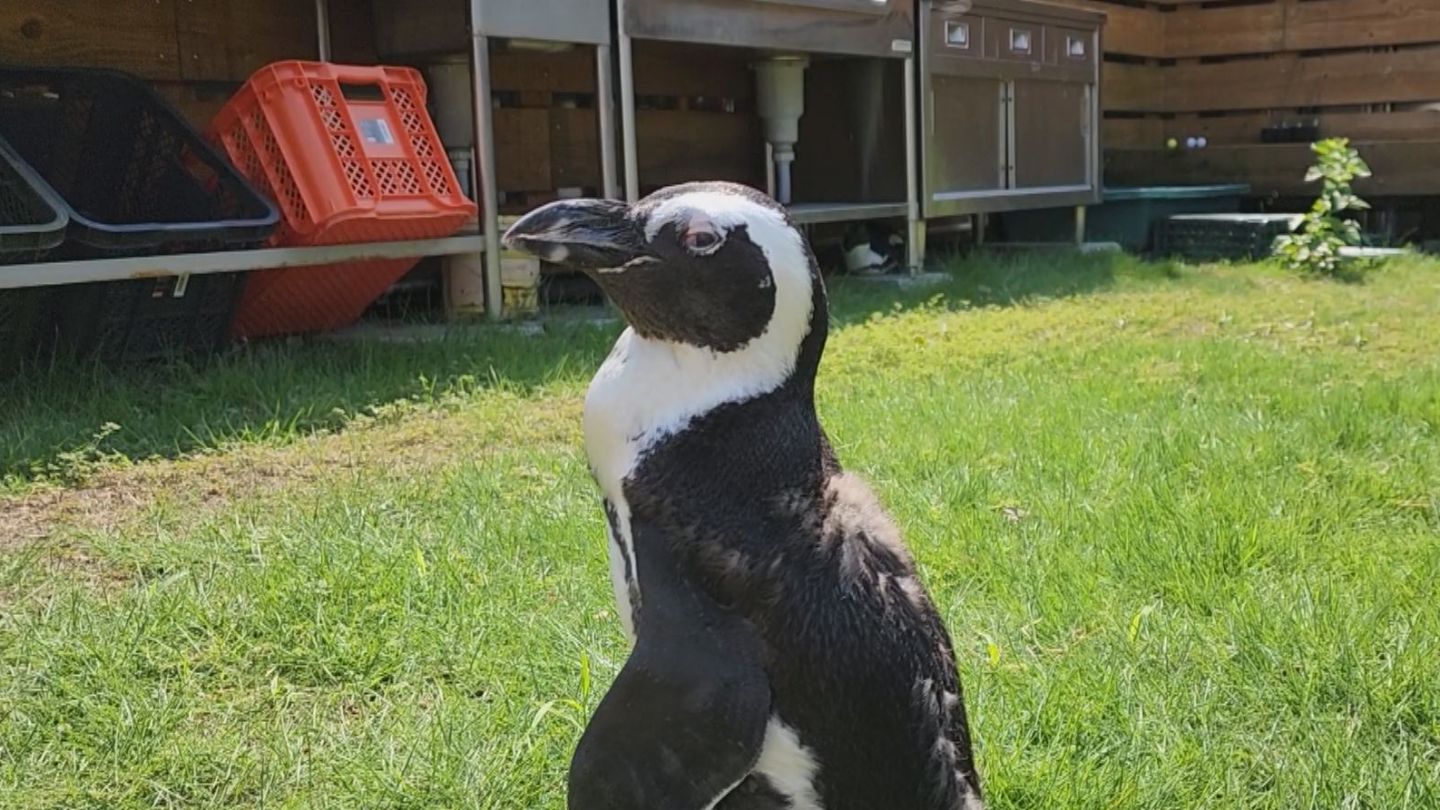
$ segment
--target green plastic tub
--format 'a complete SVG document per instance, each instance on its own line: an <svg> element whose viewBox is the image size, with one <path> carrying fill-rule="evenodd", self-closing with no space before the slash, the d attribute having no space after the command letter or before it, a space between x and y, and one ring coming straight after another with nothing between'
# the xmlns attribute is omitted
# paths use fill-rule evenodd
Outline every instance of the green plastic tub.
<svg viewBox="0 0 1440 810"><path fill-rule="evenodd" d="M1234 213L1239 211L1243 198L1251 192L1248 184L1226 184L1222 185L1184 186L1111 187L1103 190L1101 203L1087 207L1085 240L1091 242L1115 242L1130 251L1143 252L1153 249L1157 224L1172 216L1187 214ZM1020 242L1068 242L1074 239L1074 213L1072 207L1013 212L1002 215L1002 226L1006 240Z"/></svg>

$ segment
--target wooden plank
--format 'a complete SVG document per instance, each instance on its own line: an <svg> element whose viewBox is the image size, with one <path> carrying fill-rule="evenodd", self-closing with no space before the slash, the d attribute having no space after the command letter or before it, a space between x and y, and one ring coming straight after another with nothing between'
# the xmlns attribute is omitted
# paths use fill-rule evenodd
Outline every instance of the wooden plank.
<svg viewBox="0 0 1440 810"><path fill-rule="evenodd" d="M239 86L231 84L207 84L188 82L164 82L153 85L157 92L175 106L188 122L200 132L204 133L209 128L210 124Z"/></svg>
<svg viewBox="0 0 1440 810"><path fill-rule="evenodd" d="M106 2L82 2L78 0L4 0L0 5L0 59L8 63L41 66L109 67L128 71L150 79L173 80L180 77L180 56L175 37L176 0L110 0Z"/></svg>
<svg viewBox="0 0 1440 810"><path fill-rule="evenodd" d="M687 112L660 110L639 110L636 115L640 180L646 188L702 179L725 180L763 186L763 144L758 118L752 115L705 112Z"/></svg>
<svg viewBox="0 0 1440 810"><path fill-rule="evenodd" d="M1108 148L1135 148L1139 149L1154 148L1165 140L1166 121L1154 118L1134 119L1116 119L1112 118L1103 120L1102 130L1103 144Z"/></svg>
<svg viewBox="0 0 1440 810"><path fill-rule="evenodd" d="M540 191L555 189L550 164L550 142L549 111L542 109L500 108L495 110L494 126L497 176L497 187L503 191Z"/></svg>
<svg viewBox="0 0 1440 810"><path fill-rule="evenodd" d="M595 108L554 108L549 110L550 142L550 157L554 186L559 187L577 187L597 190L601 183L598 118Z"/></svg>
<svg viewBox="0 0 1440 810"><path fill-rule="evenodd" d="M1165 106L1165 78L1169 69L1154 66L1107 62L1102 65L1102 88L1101 99L1104 109L1110 111L1140 112L1161 111Z"/></svg>
<svg viewBox="0 0 1440 810"><path fill-rule="evenodd" d="M1104 10L1108 18L1103 33L1103 42L1106 52L1145 57L1164 57L1166 21L1163 14L1153 9L1144 9L1125 6L1107 6Z"/></svg>
<svg viewBox="0 0 1440 810"><path fill-rule="evenodd" d="M1189 112L1335 106L1389 102L1440 100L1440 48L1419 48L1388 53L1350 53L1312 57L1288 55L1275 58L1204 64L1185 64L1164 68L1165 103L1161 109L1174 112Z"/></svg>
<svg viewBox="0 0 1440 810"><path fill-rule="evenodd" d="M550 53L502 48L491 48L492 87L495 91L523 93L592 93L596 90L594 49L586 47L575 47L562 52Z"/></svg>
<svg viewBox="0 0 1440 810"><path fill-rule="evenodd" d="M735 49L722 49L654 42L634 42L633 54L636 91L639 95L677 97L714 97L747 100L753 96L753 77L748 67L748 53Z"/></svg>
<svg viewBox="0 0 1440 810"><path fill-rule="evenodd" d="M1383 46L1440 42L1440 4L1430 0L1327 0L1326 2L1300 3L1289 6L1284 47L1290 50L1317 50L1331 48Z"/></svg>
<svg viewBox="0 0 1440 810"><path fill-rule="evenodd" d="M371 0L328 0L332 53L334 61L353 64L376 64L380 62L376 46L374 8Z"/></svg>
<svg viewBox="0 0 1440 810"><path fill-rule="evenodd" d="M256 70L272 62L289 59L315 59L319 55L316 21L313 5L282 0L186 0L177 5L175 23L183 65L182 74L185 79L212 81L244 81Z"/></svg>
<svg viewBox="0 0 1440 810"><path fill-rule="evenodd" d="M1172 58L1269 53L1284 50L1286 4L1270 4L1207 9L1187 8L1165 15L1164 51Z"/></svg>
<svg viewBox="0 0 1440 810"><path fill-rule="evenodd" d="M1090 0L1049 0L1050 3L1104 13L1106 17L1103 37L1105 52L1110 53L1151 58L1161 58L1165 56L1165 14L1155 8L1140 8Z"/></svg>
<svg viewBox="0 0 1440 810"><path fill-rule="evenodd" d="M274 61L318 58L318 37L314 3L291 0L225 0L228 32L227 47L229 59L229 80L245 81L258 69Z"/></svg>
<svg viewBox="0 0 1440 810"><path fill-rule="evenodd" d="M229 57L224 29L228 22L224 0L192 0L180 4L175 17L175 29L183 61L182 76L189 80L226 80L230 78Z"/></svg>
<svg viewBox="0 0 1440 810"><path fill-rule="evenodd" d="M1175 137L1183 142L1189 136L1205 136L1211 145L1258 143L1262 129L1276 123L1319 120L1322 137L1341 136L1360 141L1407 141L1440 139L1440 111L1406 111L1402 112L1333 112L1307 116L1258 113L1218 117L1185 116L1162 122L1165 137ZM1107 145L1123 146L1111 141L1107 138Z"/></svg>
<svg viewBox="0 0 1440 810"><path fill-rule="evenodd" d="M1179 185L1241 182L1250 183L1254 195L1283 194L1309 197L1317 193L1317 184L1304 182L1305 170L1314 161L1308 145L1274 145L1223 146L1197 150L1169 152L1163 150L1109 150L1106 155L1106 183L1113 185ZM1360 143L1356 147L1375 173L1373 177L1356 183L1356 193L1372 196L1424 196L1440 194L1440 140Z"/></svg>
<svg viewBox="0 0 1440 810"><path fill-rule="evenodd" d="M1323 2L1283 3L1213 8L1183 8L1165 15L1164 55L1174 58L1241 55L1291 51L1313 51L1440 42L1440 5L1431 0L1327 0Z"/></svg>

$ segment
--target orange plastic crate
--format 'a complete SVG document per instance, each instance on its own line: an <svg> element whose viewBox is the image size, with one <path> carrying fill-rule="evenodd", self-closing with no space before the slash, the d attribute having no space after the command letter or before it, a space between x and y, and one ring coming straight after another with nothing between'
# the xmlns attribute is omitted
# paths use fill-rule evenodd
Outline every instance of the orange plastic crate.
<svg viewBox="0 0 1440 810"><path fill-rule="evenodd" d="M287 60L258 70L215 118L210 135L242 173L269 193L281 210L282 221L271 242L277 246L312 246L452 236L476 214L476 205L464 196L425 105L427 90L419 71L407 68L350 66ZM409 259L364 262L322 267L257 271L252 275L230 330L235 338L324 331L348 325L418 262Z"/></svg>

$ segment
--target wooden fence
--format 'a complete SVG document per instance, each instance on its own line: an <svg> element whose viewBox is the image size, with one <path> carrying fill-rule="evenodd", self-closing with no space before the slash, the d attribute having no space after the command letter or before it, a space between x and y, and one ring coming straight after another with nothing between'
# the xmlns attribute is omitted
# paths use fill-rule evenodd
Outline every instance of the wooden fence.
<svg viewBox="0 0 1440 810"><path fill-rule="evenodd" d="M314 5L292 0L3 0L0 4L0 61L18 65L100 67L124 70L147 79L202 130L252 71L270 62L285 59L312 59L317 56L318 42ZM369 0L331 0L331 38L335 59L364 63L375 61Z"/></svg>
<svg viewBox="0 0 1440 810"><path fill-rule="evenodd" d="M1306 194L1302 176L1311 159L1307 142L1276 143L1266 134L1286 125L1318 126L1320 136L1350 136L1375 169L1376 177L1359 188L1369 194L1403 196L1440 194L1440 2L1429 0L1163 0L1122 3L1102 0L1061 0L1105 11L1108 17L1103 91L1107 183L1114 185L1248 181L1258 194ZM1203 137L1208 143L1203 149L1186 149L1186 140ZM1172 137L1181 144L1177 150L1165 146Z"/></svg>
<svg viewBox="0 0 1440 810"><path fill-rule="evenodd" d="M1440 0L1053 0L1102 10L1109 16L1102 90L1108 184L1250 182L1258 194L1305 193L1302 177L1311 157L1304 143L1263 143L1262 131L1280 124L1318 122L1321 134L1351 136L1377 172L1362 192L1402 196L1440 193ZM252 70L272 60L315 57L315 24L311 3L292 0L6 0L0 3L0 58L11 63L97 65L126 69L150 79L202 127ZM651 184L701 174L758 182L760 143L749 78L742 63L702 48L681 52L647 44L635 56L643 64L639 123L643 175ZM598 185L593 99L594 63L587 52L564 54L497 53L495 61L500 186L515 207L533 204L561 187ZM360 62L376 60L369 0L330 0L335 58ZM1184 149L1186 138L1204 136L1205 149ZM1169 137L1181 142L1180 149L1166 149Z"/></svg>

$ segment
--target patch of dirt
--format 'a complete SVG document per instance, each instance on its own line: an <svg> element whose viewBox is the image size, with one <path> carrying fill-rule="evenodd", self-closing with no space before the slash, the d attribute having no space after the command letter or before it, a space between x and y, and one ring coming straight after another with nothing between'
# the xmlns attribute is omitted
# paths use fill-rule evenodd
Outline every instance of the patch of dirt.
<svg viewBox="0 0 1440 810"><path fill-rule="evenodd" d="M43 566L101 585L126 581L125 573L109 569L87 550L86 535L114 533L137 524L160 498L177 505L186 525L195 525L229 504L298 488L307 489L362 471L367 475L406 479L439 471L508 447L570 444L578 441L579 403L568 400L516 401L502 408L505 418L453 409L420 410L394 419L357 425L345 431L313 436L282 446L240 446L209 454L173 460L154 460L100 470L79 486L65 488L44 484L20 496L0 497L0 554L39 553Z"/></svg>

